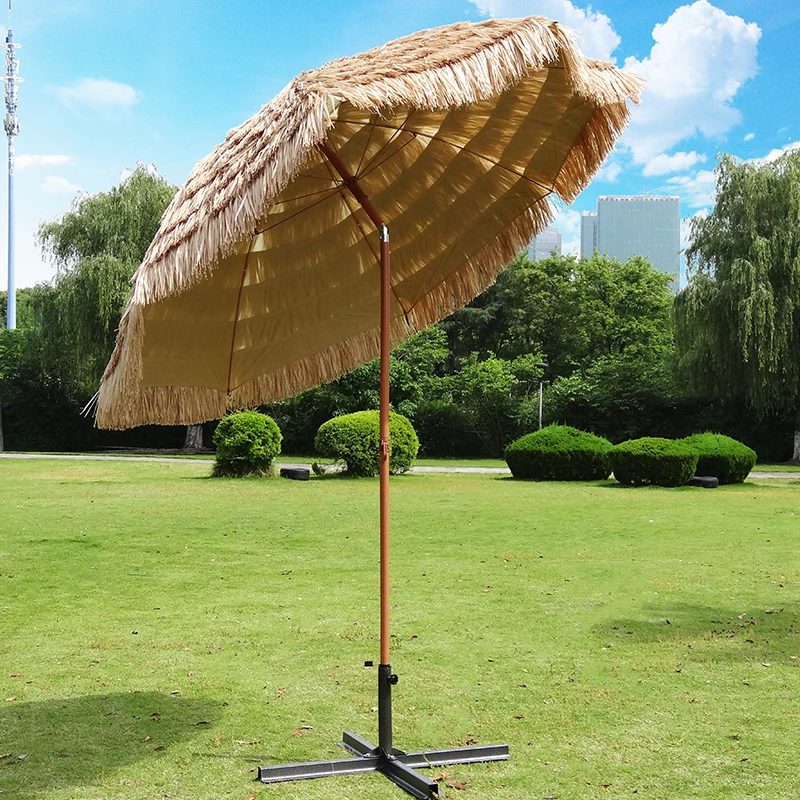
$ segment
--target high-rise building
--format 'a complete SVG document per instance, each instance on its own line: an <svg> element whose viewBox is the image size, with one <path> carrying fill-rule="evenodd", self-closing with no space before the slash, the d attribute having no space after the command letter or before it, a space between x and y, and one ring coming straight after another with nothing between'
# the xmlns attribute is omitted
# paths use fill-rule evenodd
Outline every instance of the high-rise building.
<svg viewBox="0 0 800 800"><path fill-rule="evenodd" d="M597 223L597 212L582 212L580 223L580 258L591 258L598 246Z"/></svg>
<svg viewBox="0 0 800 800"><path fill-rule="evenodd" d="M634 255L639 255L648 259L655 268L669 275L672 280L672 288L676 293L679 288L680 256L680 201L679 197L657 196L600 196L597 202L597 211L594 217L594 228L591 223L592 213L581 215L581 257L589 257L596 250L601 254L623 261ZM590 242L590 236L594 237L594 247Z"/></svg>
<svg viewBox="0 0 800 800"><path fill-rule="evenodd" d="M551 256L554 251L558 255L562 255L562 236L558 228L551 226L546 226L531 242L528 249L528 256L531 260L538 261L542 260Z"/></svg>

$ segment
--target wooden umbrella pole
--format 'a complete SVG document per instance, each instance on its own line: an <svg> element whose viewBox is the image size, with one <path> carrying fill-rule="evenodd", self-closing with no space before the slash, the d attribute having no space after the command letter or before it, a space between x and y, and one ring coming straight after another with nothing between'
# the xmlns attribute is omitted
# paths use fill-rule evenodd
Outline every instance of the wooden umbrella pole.
<svg viewBox="0 0 800 800"><path fill-rule="evenodd" d="M380 452L379 456L380 528L380 664L389 665L390 613L390 562L389 539L390 519L389 510L390 438L389 426L390 366L390 251L388 228L384 224L380 228L380 284L381 288L380 347L380 385L379 420Z"/></svg>
<svg viewBox="0 0 800 800"><path fill-rule="evenodd" d="M390 493L389 489L390 457L389 403L390 395L390 328L391 324L390 307L390 255L389 230L384 224L379 227L380 239L380 379L379 424L380 447L379 456L380 530L380 662L378 668L378 705L379 749L389 757L393 753L391 687L397 683L397 676L392 673L389 660L390 642Z"/></svg>
<svg viewBox="0 0 800 800"><path fill-rule="evenodd" d="M380 660L378 668L378 693L379 747L386 754L392 753L391 686L397 683L397 676L392 673L390 665L390 538L389 490L390 456L389 411L390 390L389 381L391 326L390 294L391 290L389 233L383 219L358 182L337 154L327 143L317 145L378 230L380 237L380 348L379 455L380 535Z"/></svg>

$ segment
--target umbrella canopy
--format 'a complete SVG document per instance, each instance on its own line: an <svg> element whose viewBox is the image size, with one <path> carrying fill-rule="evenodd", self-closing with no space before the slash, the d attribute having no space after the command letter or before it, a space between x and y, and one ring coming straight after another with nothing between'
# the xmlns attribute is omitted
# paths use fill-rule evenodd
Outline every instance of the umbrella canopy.
<svg viewBox="0 0 800 800"><path fill-rule="evenodd" d="M97 422L101 427L122 428L148 423L191 424L221 417L230 410L285 397L333 379L378 355L380 316L378 264L379 236L373 221L353 194L354 187L367 196L392 234L390 333L392 345L450 314L488 287L514 255L554 217L554 199L569 203L588 183L628 121L628 100L637 101L641 80L606 63L583 58L570 32L547 19L531 18L456 24L411 35L360 55L344 58L298 76L280 94L200 161L165 213L160 229L133 281L133 290L98 397ZM354 181L341 176L326 153L334 155Z"/></svg>

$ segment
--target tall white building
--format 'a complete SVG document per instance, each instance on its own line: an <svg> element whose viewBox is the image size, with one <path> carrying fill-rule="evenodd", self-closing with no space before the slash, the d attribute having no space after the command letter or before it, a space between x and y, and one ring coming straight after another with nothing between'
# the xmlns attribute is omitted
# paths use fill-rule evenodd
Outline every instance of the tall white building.
<svg viewBox="0 0 800 800"><path fill-rule="evenodd" d="M598 247L597 222L597 212L582 212L580 223L580 258L591 258Z"/></svg>
<svg viewBox="0 0 800 800"><path fill-rule="evenodd" d="M601 254L623 261L634 255L639 255L648 259L655 268L669 275L672 280L671 287L675 293L679 288L680 256L680 198L670 196L602 196L598 198L596 214L589 213L581 215L581 257L590 257L595 249Z"/></svg>
<svg viewBox="0 0 800 800"><path fill-rule="evenodd" d="M554 251L558 255L562 255L562 236L559 230L554 226L546 226L531 242L528 249L528 257L534 261L540 261L551 256Z"/></svg>

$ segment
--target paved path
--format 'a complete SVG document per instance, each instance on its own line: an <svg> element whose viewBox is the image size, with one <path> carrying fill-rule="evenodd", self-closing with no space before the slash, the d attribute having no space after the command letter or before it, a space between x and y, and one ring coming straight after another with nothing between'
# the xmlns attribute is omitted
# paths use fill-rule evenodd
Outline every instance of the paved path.
<svg viewBox="0 0 800 800"><path fill-rule="evenodd" d="M129 456L110 455L14 453L0 453L0 459L50 459L99 461L103 460L120 461L168 462L191 463L208 466L209 459L195 459L183 457ZM420 465L412 468L413 473L468 473L509 475L510 469L503 467L453 466L424 466ZM800 471L796 472L751 472L749 477L755 479L800 479ZM276 468L309 468L309 462L299 463L292 463L276 462Z"/></svg>

